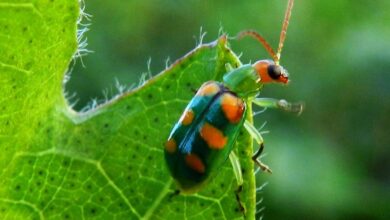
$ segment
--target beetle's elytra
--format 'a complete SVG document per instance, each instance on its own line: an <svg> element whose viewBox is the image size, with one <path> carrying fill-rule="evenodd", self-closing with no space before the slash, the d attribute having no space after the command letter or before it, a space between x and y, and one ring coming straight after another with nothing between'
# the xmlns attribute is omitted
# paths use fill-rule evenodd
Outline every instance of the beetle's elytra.
<svg viewBox="0 0 390 220"><path fill-rule="evenodd" d="M222 84L217 82L206 82L200 88L183 113L179 121L173 129L165 145L165 157L172 175L180 184L180 188L186 191L191 190L205 181L212 171L221 166L228 156L232 149L239 130L244 122L246 110L245 102L233 93Z"/></svg>

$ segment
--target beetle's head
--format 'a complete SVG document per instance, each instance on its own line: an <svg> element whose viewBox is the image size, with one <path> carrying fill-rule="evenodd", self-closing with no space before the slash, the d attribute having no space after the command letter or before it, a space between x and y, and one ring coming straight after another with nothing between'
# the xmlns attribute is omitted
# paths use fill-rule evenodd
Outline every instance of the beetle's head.
<svg viewBox="0 0 390 220"><path fill-rule="evenodd" d="M285 14L285 16L282 27L278 48L276 54L270 45L265 39L265 38L255 31L251 30L242 31L237 35L237 39L240 39L246 36L252 37L259 41L270 55L273 61L267 60L261 60L252 65L253 67L259 75L260 79L259 83L279 82L284 84L288 83L288 73L283 67L279 65L281 56L281 53L286 36L288 26L292 8L293 6L294 0L289 0Z"/></svg>
<svg viewBox="0 0 390 220"><path fill-rule="evenodd" d="M274 63L273 61L269 60L261 60L256 62L253 66L260 78L260 83L264 83L277 82L285 84L287 84L289 80L288 79L288 74L286 70L281 66Z"/></svg>

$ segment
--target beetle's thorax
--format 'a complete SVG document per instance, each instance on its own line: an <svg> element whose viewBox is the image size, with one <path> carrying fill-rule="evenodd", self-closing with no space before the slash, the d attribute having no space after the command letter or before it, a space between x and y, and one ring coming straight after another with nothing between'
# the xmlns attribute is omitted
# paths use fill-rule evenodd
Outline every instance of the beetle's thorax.
<svg viewBox="0 0 390 220"><path fill-rule="evenodd" d="M262 85L260 82L260 78L255 69L252 65L248 64L239 67L229 72L223 77L223 81L226 87L227 87L232 91L239 95L240 97L245 98L256 95L260 89L261 89Z"/></svg>

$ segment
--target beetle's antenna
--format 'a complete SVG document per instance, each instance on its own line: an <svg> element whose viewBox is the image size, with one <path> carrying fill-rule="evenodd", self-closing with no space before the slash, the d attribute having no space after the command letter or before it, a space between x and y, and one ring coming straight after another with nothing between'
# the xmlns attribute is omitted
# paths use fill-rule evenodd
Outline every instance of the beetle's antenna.
<svg viewBox="0 0 390 220"><path fill-rule="evenodd" d="M281 53L286 36L287 30L289 24L289 20L291 15L292 7L293 9L294 0L289 0L288 3L286 11L280 36L280 38L277 52L276 57L275 63L278 65L280 60L281 54Z"/></svg>
<svg viewBox="0 0 390 220"><path fill-rule="evenodd" d="M260 42L264 47L273 59L276 63L276 61L278 58L275 53L271 46L270 45L265 39L265 38L260 35L260 34L253 30L247 30L240 32L236 37L237 41L243 38L244 37L249 36L254 38Z"/></svg>
<svg viewBox="0 0 390 220"><path fill-rule="evenodd" d="M293 9L294 0L289 0L287 6L284 19L279 42L277 53L274 52L274 51L268 42L260 34L253 30L246 30L239 33L236 37L237 40L239 40L243 38L243 37L250 36L254 38L260 42L262 44L273 59L276 65L279 65L280 57L281 57L281 53L284 43L286 37L287 29L289 24L289 20L291 15L292 7Z"/></svg>

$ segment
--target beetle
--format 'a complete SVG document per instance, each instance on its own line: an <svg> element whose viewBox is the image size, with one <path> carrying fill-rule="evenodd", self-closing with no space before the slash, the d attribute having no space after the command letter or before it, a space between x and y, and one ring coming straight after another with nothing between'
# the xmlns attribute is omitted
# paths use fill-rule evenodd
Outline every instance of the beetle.
<svg viewBox="0 0 390 220"><path fill-rule="evenodd" d="M257 39L265 48L274 60L260 60L253 64L247 64L234 69L227 64L227 72L224 76L222 82L210 81L203 84L189 103L178 121L173 128L164 146L165 160L171 175L177 181L181 193L194 193L200 190L218 170L226 160L230 157L239 185L242 185L242 176L237 157L234 153L233 148L240 130L243 126L260 146L251 159L264 171L271 173L270 168L258 159L264 148L263 139L255 127L246 119L247 113L247 106L254 104L266 108L277 108L287 111L300 113L304 106L300 103L290 103L284 100L256 97L264 84L274 82L288 84L288 73L279 63L293 4L294 0L289 0L285 14L277 54L262 36L256 32L251 30L243 31L237 35L237 39L247 36Z"/></svg>

